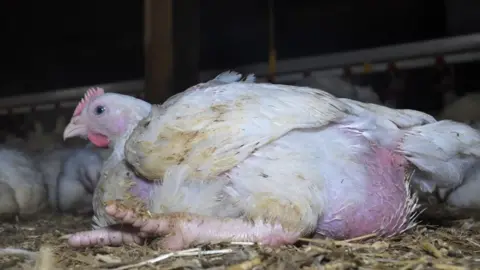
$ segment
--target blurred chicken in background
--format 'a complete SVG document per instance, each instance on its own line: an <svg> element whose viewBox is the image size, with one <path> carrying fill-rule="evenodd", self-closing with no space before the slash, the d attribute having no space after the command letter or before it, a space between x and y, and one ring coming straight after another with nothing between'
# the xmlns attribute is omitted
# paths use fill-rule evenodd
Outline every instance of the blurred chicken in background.
<svg viewBox="0 0 480 270"><path fill-rule="evenodd" d="M339 77L331 76L322 76L310 75L295 84L298 86L306 86L322 90L327 92L339 98L346 98L355 100L367 103L382 104L382 103L377 93L369 86L358 86L354 85Z"/></svg>
<svg viewBox="0 0 480 270"><path fill-rule="evenodd" d="M63 131L66 124L65 118L62 114L56 118L55 125L52 131L47 131L41 121L33 118L31 128L27 129L29 121L24 121L25 125L19 127L16 120L28 118L30 116L16 114L3 117L4 124L2 134L4 145L0 150L0 202L0 217L23 216L40 212L47 208L57 212L79 214L88 214L92 209L92 196L99 177L99 173L104 161L110 154L110 150L98 148L90 144L86 144L84 140L63 140Z"/></svg>
<svg viewBox="0 0 480 270"><path fill-rule="evenodd" d="M436 114L437 120L452 120L468 124L474 128L480 130L480 93L469 93L462 97L457 94L456 87L454 68L447 65L447 64L441 56L436 59L436 64L433 69L433 73L429 87L434 91L429 95L438 95L441 99L442 107ZM477 196L480 191L480 159L467 170L467 171L461 182L457 185L448 189L438 189L435 197L427 196L423 198L427 201L432 205L438 204L446 206L442 208L443 213L438 211L429 214L429 216L454 217L459 218L463 215L469 217L480 209L480 198ZM432 99L436 98L432 96Z"/></svg>
<svg viewBox="0 0 480 270"><path fill-rule="evenodd" d="M468 93L461 98L456 92L456 89L454 69L448 66L446 62L442 58L438 58L436 68L439 83L435 86L438 92L441 93L443 100L443 108L437 116L438 119L447 119L470 124L474 124L480 121L480 93Z"/></svg>
<svg viewBox="0 0 480 270"><path fill-rule="evenodd" d="M0 147L0 216L4 218L10 218L14 216L28 216L44 210L47 206L47 191L43 181L43 177L34 161L28 154L16 149L5 147Z"/></svg>
<svg viewBox="0 0 480 270"><path fill-rule="evenodd" d="M62 148L44 152L36 156L37 161L40 169L43 174L48 191L48 200L51 209L58 212L64 212L78 214L88 214L93 210L92 205L92 200L93 192L100 176L100 171L103 165L104 160L110 155L111 151L108 149L89 147L81 148Z"/></svg>
<svg viewBox="0 0 480 270"><path fill-rule="evenodd" d="M473 124L480 121L480 93L469 93L464 96L459 98L460 97L455 96L457 99L443 109L438 116L439 119L447 119L466 123Z"/></svg>

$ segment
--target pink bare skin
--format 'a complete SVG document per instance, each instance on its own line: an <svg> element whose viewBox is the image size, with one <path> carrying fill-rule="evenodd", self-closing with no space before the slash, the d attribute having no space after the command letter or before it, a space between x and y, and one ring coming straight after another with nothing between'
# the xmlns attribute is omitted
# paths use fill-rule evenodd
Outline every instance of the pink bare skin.
<svg viewBox="0 0 480 270"><path fill-rule="evenodd" d="M261 244L274 247L286 244L292 244L298 240L299 233L285 231L280 225L268 225L258 221L253 224L237 219L225 219L221 220L217 218L203 216L187 213L172 213L161 215L152 219L146 219L138 218L132 210L123 210L115 205L110 205L106 207L106 212L124 224L128 224L139 230L140 235L165 236L161 242L161 247L170 250L179 250L184 249L194 244L201 244L214 242L235 241L240 241L257 242Z"/></svg>
<svg viewBox="0 0 480 270"><path fill-rule="evenodd" d="M329 210L320 218L317 227L317 233L329 237L336 239L345 239L352 238L372 233L377 227L377 234L384 236L392 235L408 228L410 219L409 213L413 210L408 207L408 194L405 181L409 178L405 173L407 164L406 158L385 148L376 146L372 146L373 152L363 159L371 177L368 180L368 194L367 198L364 202L351 207L345 207L345 200L339 197L352 192L351 188L347 189L342 187L341 183L331 186L332 192L326 192Z"/></svg>
<svg viewBox="0 0 480 270"><path fill-rule="evenodd" d="M68 241L69 245L76 247L101 246L118 246L132 244L142 244L145 240L139 236L138 232L127 226L115 228L115 226L110 227L102 228L94 230L76 233L69 238Z"/></svg>
<svg viewBox="0 0 480 270"><path fill-rule="evenodd" d="M68 241L69 245L73 247L104 246L116 246L134 244L142 244L146 238L164 236L160 243L161 249L174 250L181 250L189 247L195 244L201 244L214 242L235 241L242 241L255 242L273 247L275 247L287 244L292 244L298 240L299 233L285 231L280 225L271 225L258 222L254 224L250 224L239 219L227 219L222 220L212 217L208 217L187 213L172 213L161 215L151 219L146 219L138 218L132 210L123 210L114 204L106 207L106 212L120 222L121 226L113 226L109 228L101 228L96 230L80 232L73 235Z"/></svg>

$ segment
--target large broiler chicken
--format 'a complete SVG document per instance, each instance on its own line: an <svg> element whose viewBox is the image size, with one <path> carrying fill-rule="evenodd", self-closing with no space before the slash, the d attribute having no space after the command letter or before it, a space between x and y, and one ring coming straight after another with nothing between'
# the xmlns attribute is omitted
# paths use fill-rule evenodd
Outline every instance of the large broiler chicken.
<svg viewBox="0 0 480 270"><path fill-rule="evenodd" d="M104 177L96 190L96 230L78 233L68 240L74 246L139 242L145 237L167 235L162 242L164 248L179 249L193 244L220 241L253 241L271 245L292 243L302 236L315 233L338 239L342 239L373 233L382 236L390 236L402 232L415 224L416 210L416 196L409 191L410 180L429 188L448 188L459 184L480 153L480 134L469 126L451 121L436 122L430 115L410 110L394 110L386 107L337 98L320 90L304 87L244 82L220 83L216 80L193 87L171 98L162 105L151 105L135 98L91 89L78 106L64 133L64 137L83 136L98 146L113 145L114 151L104 168Z"/></svg>

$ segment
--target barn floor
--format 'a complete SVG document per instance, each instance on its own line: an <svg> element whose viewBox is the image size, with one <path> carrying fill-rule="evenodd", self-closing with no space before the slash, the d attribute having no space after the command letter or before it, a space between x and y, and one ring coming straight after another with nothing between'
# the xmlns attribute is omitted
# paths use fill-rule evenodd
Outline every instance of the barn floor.
<svg viewBox="0 0 480 270"><path fill-rule="evenodd" d="M20 221L9 223L2 223L0 229L0 247L11 247L37 251L41 248L40 252L36 253L36 267L34 260L27 260L29 256L9 255L0 255L0 269L55 269L52 264L58 269L229 269L233 270L252 269L448 269L480 269L480 223L469 220L457 221L445 226L422 225L398 237L385 241L368 238L349 241L335 241L316 239L309 243L305 242L296 247L273 249L238 243L226 245L208 246L202 248L203 255L196 251L185 252L180 256L167 258L150 265L128 268L118 268L157 257L168 252L155 251L148 246L122 247L115 248L109 247L76 250L67 246L61 236L89 228L90 218L48 215L42 218L29 221Z"/></svg>

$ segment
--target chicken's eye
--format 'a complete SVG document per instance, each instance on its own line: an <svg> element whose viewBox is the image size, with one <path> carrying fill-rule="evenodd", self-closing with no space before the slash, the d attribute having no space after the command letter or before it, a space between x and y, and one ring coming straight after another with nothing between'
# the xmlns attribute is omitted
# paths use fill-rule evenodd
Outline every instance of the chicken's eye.
<svg viewBox="0 0 480 270"><path fill-rule="evenodd" d="M105 112L105 107L100 105L96 107L94 111L96 115L100 115Z"/></svg>

